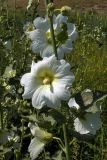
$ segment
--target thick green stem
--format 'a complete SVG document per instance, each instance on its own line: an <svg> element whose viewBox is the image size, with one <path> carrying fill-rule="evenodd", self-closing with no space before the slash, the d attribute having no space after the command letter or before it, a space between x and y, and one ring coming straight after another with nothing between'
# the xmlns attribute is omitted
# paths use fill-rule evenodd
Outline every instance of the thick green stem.
<svg viewBox="0 0 107 160"><path fill-rule="evenodd" d="M52 40L53 50L55 54L55 55L57 58L58 60L57 50L55 37L54 33L53 24L53 16L49 16L50 29L51 35Z"/></svg>
<svg viewBox="0 0 107 160"><path fill-rule="evenodd" d="M64 136L65 146L66 160L70 160L69 149L69 145L68 140L67 131L66 124L63 124L63 130Z"/></svg>
<svg viewBox="0 0 107 160"><path fill-rule="evenodd" d="M51 36L52 42L53 50L57 59L58 59L57 50L55 37L53 25L53 15L52 11L48 11L51 12L51 16L49 12L48 14L49 21L50 27ZM48 10L47 6L48 8L48 3L50 3L50 1L49 0L45 0L46 8L46 10Z"/></svg>

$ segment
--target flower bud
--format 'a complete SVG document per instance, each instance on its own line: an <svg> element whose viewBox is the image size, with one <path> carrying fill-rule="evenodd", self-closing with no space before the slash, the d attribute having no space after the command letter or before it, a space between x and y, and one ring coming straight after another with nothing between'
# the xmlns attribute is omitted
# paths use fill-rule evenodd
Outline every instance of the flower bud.
<svg viewBox="0 0 107 160"><path fill-rule="evenodd" d="M63 6L61 9L61 12L63 16L65 16L69 15L71 11L71 7L67 6Z"/></svg>

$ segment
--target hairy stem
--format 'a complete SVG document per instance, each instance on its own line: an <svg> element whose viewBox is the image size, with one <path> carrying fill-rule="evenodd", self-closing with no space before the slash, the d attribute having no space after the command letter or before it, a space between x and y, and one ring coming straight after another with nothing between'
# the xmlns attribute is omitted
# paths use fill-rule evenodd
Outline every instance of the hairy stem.
<svg viewBox="0 0 107 160"><path fill-rule="evenodd" d="M63 131L64 135L65 147L66 160L70 160L69 150L69 146L67 133L67 129L66 124L63 124Z"/></svg>
<svg viewBox="0 0 107 160"><path fill-rule="evenodd" d="M50 29L52 40L53 50L55 54L55 55L57 58L58 60L57 50L55 37L54 33L53 24L53 17L49 16L51 17L49 17Z"/></svg>

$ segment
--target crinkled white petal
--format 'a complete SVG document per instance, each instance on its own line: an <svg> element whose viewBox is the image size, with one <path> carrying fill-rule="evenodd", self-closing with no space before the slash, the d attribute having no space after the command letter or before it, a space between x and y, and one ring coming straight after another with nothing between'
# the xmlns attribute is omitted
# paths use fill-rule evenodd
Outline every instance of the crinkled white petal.
<svg viewBox="0 0 107 160"><path fill-rule="evenodd" d="M69 38L71 38L71 41L75 41L77 39L78 35L77 33L75 24L69 23L67 23L67 26L68 30L67 30Z"/></svg>
<svg viewBox="0 0 107 160"><path fill-rule="evenodd" d="M60 60L64 58L64 51L62 47L61 46L57 48L58 60Z"/></svg>
<svg viewBox="0 0 107 160"><path fill-rule="evenodd" d="M42 42L46 41L46 36L44 31L37 29L35 30L30 32L29 37L32 41L38 41Z"/></svg>
<svg viewBox="0 0 107 160"><path fill-rule="evenodd" d="M66 53L71 53L71 52L73 49L72 44L72 40L69 38L63 45L62 43L63 52Z"/></svg>
<svg viewBox="0 0 107 160"><path fill-rule="evenodd" d="M70 108L74 108L79 109L81 107L76 103L75 98L71 98L68 103L68 105Z"/></svg>
<svg viewBox="0 0 107 160"><path fill-rule="evenodd" d="M64 100L65 101L69 99L71 94L70 93L70 92L66 86L62 83L61 84L59 79L59 83L57 82L54 83L53 81L53 91L56 96L57 94L57 96L60 100ZM58 81L58 80L57 79L57 81Z"/></svg>
<svg viewBox="0 0 107 160"><path fill-rule="evenodd" d="M44 99L45 92L44 87L45 86L40 86L35 92L32 97L32 104L34 108L41 109L44 105L45 107L46 103Z"/></svg>
<svg viewBox="0 0 107 160"><path fill-rule="evenodd" d="M66 16L61 15L63 14L58 14L55 21L56 24L59 25L62 23L67 23L68 17Z"/></svg>
<svg viewBox="0 0 107 160"><path fill-rule="evenodd" d="M77 118L74 120L74 124L75 130L81 134L88 134L89 133L95 135L97 130L101 128L101 125L100 112L96 112L98 113L86 113L85 116L85 120L80 120L82 119Z"/></svg>
<svg viewBox="0 0 107 160"><path fill-rule="evenodd" d="M54 73L57 67L57 61L55 56L53 56L55 55L51 56L48 58L49 57L44 57L43 61L39 61L38 63L33 62L31 68L31 73L34 75L38 76L41 70L45 70L43 71L49 70L47 71L52 72L53 71Z"/></svg>
<svg viewBox="0 0 107 160"><path fill-rule="evenodd" d="M38 109L42 108L45 104L46 105L49 107L59 107L60 106L60 102L59 98L55 95L53 91L53 87L49 85L44 85L42 86L36 90L34 94L33 93L32 102L33 107L37 108Z"/></svg>
<svg viewBox="0 0 107 160"><path fill-rule="evenodd" d="M65 60L61 59L63 60L60 60L60 63L57 69L56 70L55 77L58 78L62 79L63 81L62 77L63 79L66 75L68 77L66 77L70 82L74 80L74 76L72 72L70 72L70 67L71 67L69 63L68 64Z"/></svg>
<svg viewBox="0 0 107 160"><path fill-rule="evenodd" d="M34 92L38 87L40 85L38 81L35 77L33 77L31 73L27 73L23 75L21 79L21 85L24 86L24 91L23 98L28 99L32 97Z"/></svg>
<svg viewBox="0 0 107 160"><path fill-rule="evenodd" d="M36 29L42 29L43 31L47 31L49 29L49 25L48 20L47 18L38 17L34 19L36 20L33 21L33 23Z"/></svg>
<svg viewBox="0 0 107 160"><path fill-rule="evenodd" d="M46 142L41 141L37 138L36 137L32 139L30 145L29 144L28 150L30 153L31 160L35 160L35 158L37 158L40 153L41 153L44 148Z"/></svg>
<svg viewBox="0 0 107 160"><path fill-rule="evenodd" d="M31 49L34 53L39 52L43 50L47 44L45 33L45 32L42 31L37 29L37 30L32 31L29 33L29 37L32 41L31 45Z"/></svg>
<svg viewBox="0 0 107 160"><path fill-rule="evenodd" d="M47 46L43 51L42 53L41 51L41 56L42 58L47 57L49 57L55 54L53 50L53 49L52 45L47 45ZM64 49L62 47L58 47L57 49L58 59L60 59L58 60L63 59L64 55Z"/></svg>
<svg viewBox="0 0 107 160"><path fill-rule="evenodd" d="M42 58L46 57L50 57L50 56L54 55L54 53L52 45L47 45L44 49L40 54Z"/></svg>
<svg viewBox="0 0 107 160"><path fill-rule="evenodd" d="M39 125L38 127L37 123L34 124L29 122L28 124L28 128L29 127L31 132L34 137L35 135L37 130L40 130Z"/></svg>

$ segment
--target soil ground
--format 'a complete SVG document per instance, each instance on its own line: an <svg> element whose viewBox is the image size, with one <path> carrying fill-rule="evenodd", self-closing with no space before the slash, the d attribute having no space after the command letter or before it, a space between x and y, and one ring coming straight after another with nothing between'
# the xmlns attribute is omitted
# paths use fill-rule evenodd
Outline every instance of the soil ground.
<svg viewBox="0 0 107 160"><path fill-rule="evenodd" d="M64 5L68 5L72 7L72 9L77 9L84 10L93 9L99 12L106 12L107 14L107 0L54 0L55 3L57 7L63 6ZM26 8L28 0L16 0L16 7L19 8L24 8L22 7ZM13 7L15 0L8 0L9 6L12 7ZM44 1L46 0L40 0L40 5L41 9L44 9Z"/></svg>

